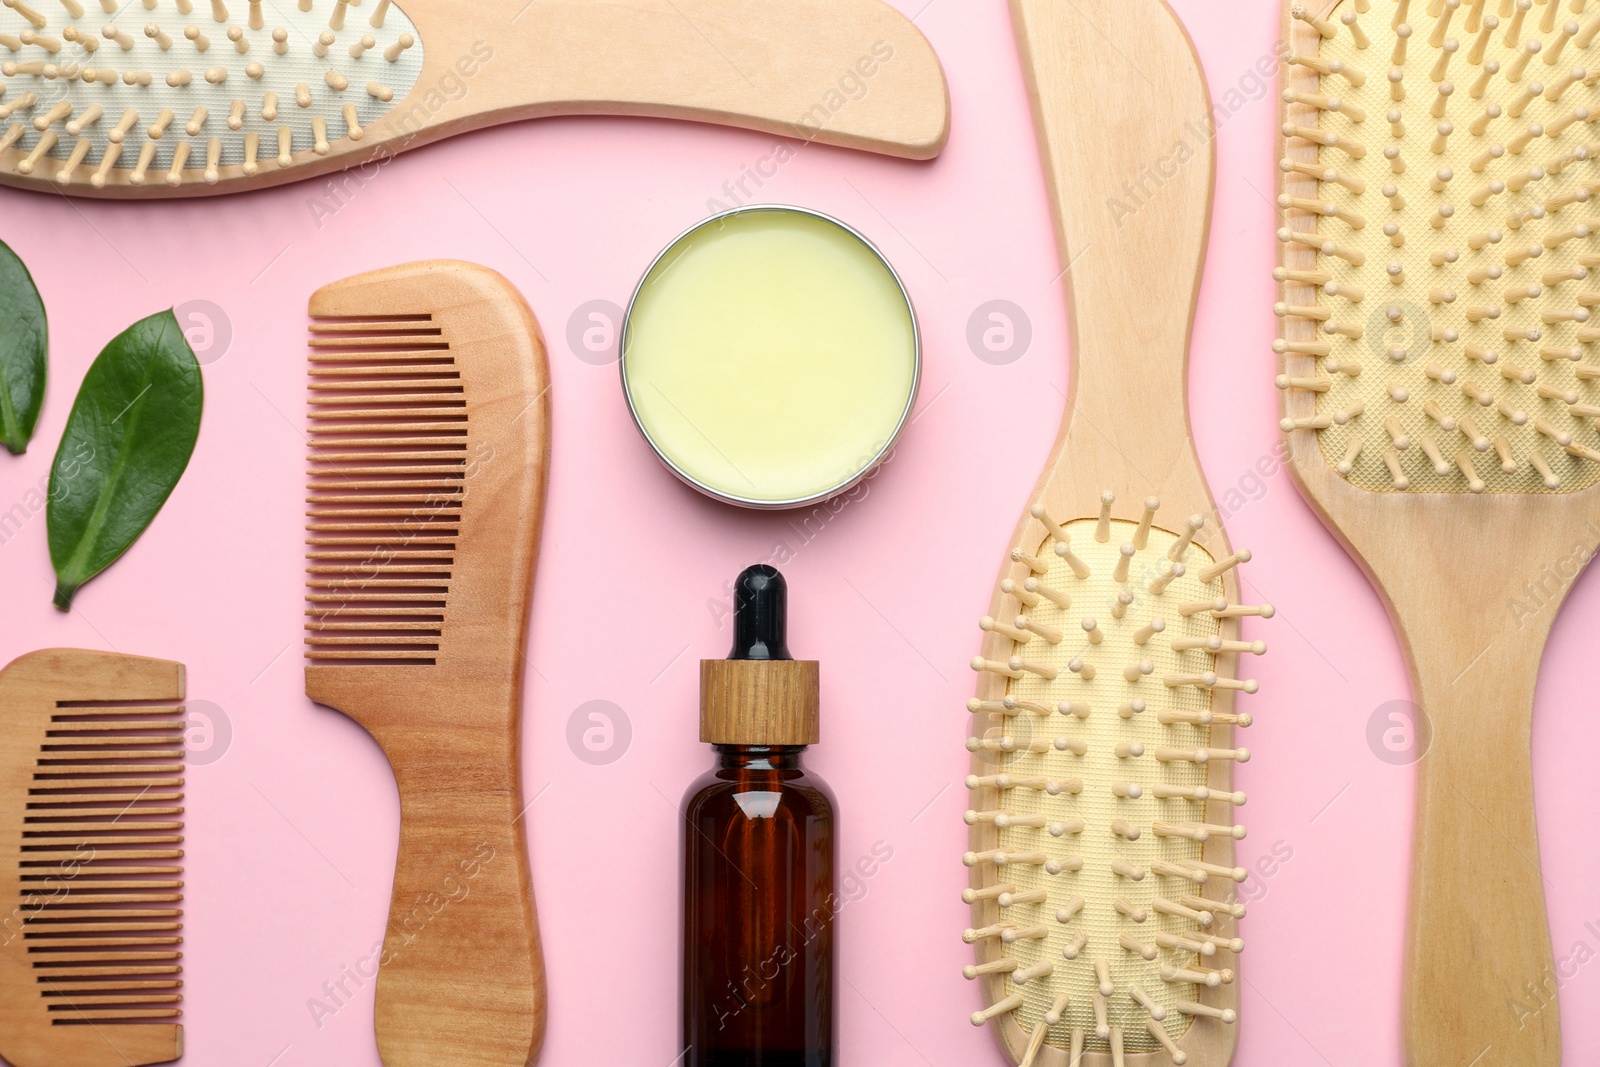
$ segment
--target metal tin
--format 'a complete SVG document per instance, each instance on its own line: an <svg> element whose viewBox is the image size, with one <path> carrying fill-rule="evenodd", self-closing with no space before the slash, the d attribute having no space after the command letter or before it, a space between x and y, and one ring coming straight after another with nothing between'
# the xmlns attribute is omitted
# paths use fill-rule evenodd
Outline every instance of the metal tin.
<svg viewBox="0 0 1600 1067"><path fill-rule="evenodd" d="M665 246L645 270L631 295L621 330L619 367L623 388L632 418L642 437L666 467L679 479L709 497L741 507L757 510L785 510L823 502L851 489L873 473L890 454L909 422L920 388L923 358L920 329L914 305L903 281L887 258L868 238L849 225L827 214L807 208L776 204L760 204L740 207L715 214L686 229ZM629 381L627 357L633 312L644 286L661 263L691 235L732 217L756 212L781 212L811 216L832 224L859 241L883 266L895 283L904 299L912 327L913 361L911 384L905 407L890 437L861 469L831 488L809 496L785 500L763 500L737 496L703 483L680 468L653 439L640 417Z"/></svg>

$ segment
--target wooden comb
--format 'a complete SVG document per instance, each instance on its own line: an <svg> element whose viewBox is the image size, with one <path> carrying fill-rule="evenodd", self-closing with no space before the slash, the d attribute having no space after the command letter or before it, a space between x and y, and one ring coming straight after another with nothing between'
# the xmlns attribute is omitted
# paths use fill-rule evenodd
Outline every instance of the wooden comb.
<svg viewBox="0 0 1600 1067"><path fill-rule="evenodd" d="M124 1067L167 1062L181 1057L181 929L184 757L184 667L179 663L101 652L56 649L25 654L0 671L0 909L0 1056L15 1067Z"/></svg>
<svg viewBox="0 0 1600 1067"><path fill-rule="evenodd" d="M473 264L438 261L382 269L329 285L312 296L306 694L356 719L380 744L394 769L401 799L401 834L393 900L376 993L377 1042L386 1067L523 1067L537 1057L545 1026L544 974L523 829L520 727L526 621L542 521L549 457L548 366L539 326L518 292L500 275Z"/></svg>
<svg viewBox="0 0 1600 1067"><path fill-rule="evenodd" d="M1595 119L1600 119L1600 7L1579 0L1349 0L1284 7L1285 38L1293 47L1284 75L1280 245L1283 417L1292 471L1303 493L1373 582L1402 637L1420 716L1414 725L1418 774L1404 996L1405 1053L1410 1067L1551 1067L1561 1061L1561 1041L1535 819L1531 755L1533 700L1541 658L1559 606L1600 538L1600 363L1590 309L1599 305L1600 222L1591 199L1600 189Z"/></svg>
<svg viewBox="0 0 1600 1067"><path fill-rule="evenodd" d="M638 115L706 121L909 158L928 158L940 152L948 135L948 99L942 68L930 45L910 20L880 0L400 0L373 0L365 11L344 0L303 0L262 5L259 0L118 0L69 1L10 0L0 19L0 184L102 197L200 196L256 189L359 166L358 185L398 153L452 135L514 120L562 115Z"/></svg>
<svg viewBox="0 0 1600 1067"><path fill-rule="evenodd" d="M1257 683L1236 678L1240 655L1265 652L1264 644L1239 641L1240 618L1273 610L1240 603L1236 566L1250 555L1229 550L1190 440L1186 399L1187 356L1210 215L1214 163L1210 143L1192 141L1185 124L1207 113L1208 96L1192 45L1167 5L1156 0L1013 0L1012 10L1029 85L1072 312L1073 388L1056 446L1014 535L987 618L973 715L968 889L976 961L964 974L980 984L986 1007L970 1016L975 1026L993 1021L1005 1053L1024 1067L1226 1065L1236 1045L1238 921L1235 808L1247 799L1232 789L1232 766L1250 755L1233 745L1238 693L1255 693ZM1186 140L1193 153L1138 210L1119 210L1124 182ZM1160 522L1158 508L1183 519Z"/></svg>

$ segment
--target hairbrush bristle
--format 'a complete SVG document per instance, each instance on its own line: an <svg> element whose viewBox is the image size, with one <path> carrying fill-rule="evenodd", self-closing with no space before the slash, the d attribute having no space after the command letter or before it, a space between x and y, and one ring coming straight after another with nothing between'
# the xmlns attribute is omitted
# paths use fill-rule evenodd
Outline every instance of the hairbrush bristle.
<svg viewBox="0 0 1600 1067"><path fill-rule="evenodd" d="M1032 1064L1043 1046L1128 1053L1165 1051L1178 1065L1186 1059L1178 1044L1191 1023L1232 1024L1236 997L1219 1006L1212 991L1233 982L1232 955L1243 949L1233 925L1243 911L1226 887L1245 876L1231 864L1233 842L1245 835L1229 816L1245 799L1222 768L1249 758L1249 750L1231 747L1231 728L1250 725L1250 716L1226 710L1234 692L1255 693L1256 682L1228 677L1239 656L1265 653L1265 644L1223 638L1224 619L1272 615L1272 607L1231 604L1223 593L1226 574L1251 556L1243 551L1217 561L1192 541L1205 522L1195 515L1176 534L1153 525L1158 501L1148 500L1139 523L1112 518L1109 492L1098 517L1060 523L1041 507L1033 510L1042 541L1012 551L1018 572L1000 585L1005 618L985 617L986 655L973 659L973 669L994 679L969 706L976 726L969 744L981 771L969 777L972 886L963 894L979 921L964 937L978 948L978 960L964 974L987 981L988 1006L971 1017L976 1026L1009 1012L1030 1039L1023 1063Z"/></svg>
<svg viewBox="0 0 1600 1067"><path fill-rule="evenodd" d="M1599 191L1600 52L1590 49L1600 30L1600 9L1585 13L1585 3L1522 0L1349 0L1319 14L1294 4L1294 49L1286 77L1281 197L1284 299L1275 310L1286 325L1277 349L1284 357L1285 431L1314 430L1330 465L1353 484L1372 491L1477 492L1571 492L1600 481L1599 397L1590 309L1600 304L1600 208Z"/></svg>
<svg viewBox="0 0 1600 1067"><path fill-rule="evenodd" d="M383 0L368 19L348 18L345 0L273 4L267 23L259 0L214 0L199 11L191 0L105 0L88 9L74 0L46 16L19 0L5 0L0 25L0 153L10 148L21 155L12 164L19 175L42 174L63 187L83 183L100 189L115 177L136 186L154 182L217 184L223 167L240 167L245 176L327 153L341 139L360 141L370 126L414 85L422 66L419 34L400 9Z"/></svg>

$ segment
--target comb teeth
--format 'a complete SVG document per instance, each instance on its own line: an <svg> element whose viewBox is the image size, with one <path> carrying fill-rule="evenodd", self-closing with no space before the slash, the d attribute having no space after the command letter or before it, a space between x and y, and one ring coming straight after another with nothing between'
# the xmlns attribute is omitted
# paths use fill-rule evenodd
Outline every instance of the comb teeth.
<svg viewBox="0 0 1600 1067"><path fill-rule="evenodd" d="M1600 167L1600 49L1600 13L1548 0L1542 11L1520 4L1376 1L1367 12L1349 2L1319 16L1297 4L1284 111L1282 304L1284 431L1313 430L1331 467L1355 486L1373 491L1570 493L1600 481L1600 438L1589 414L1600 402L1591 309L1600 305Z"/></svg>
<svg viewBox="0 0 1600 1067"><path fill-rule="evenodd" d="M27 175L38 173L61 185L86 184L102 189L114 175L134 185L218 183L221 167L241 167L245 176L327 153L335 142L356 141L410 91L422 68L418 31L400 9L384 1L370 18L346 18L344 0L273 4L266 23L259 4L236 0L210 9L181 0L159 0L141 5L122 0L121 7L71 4L46 16L25 5L7 4L0 12L0 91L0 148L13 150L0 166Z"/></svg>
<svg viewBox="0 0 1600 1067"><path fill-rule="evenodd" d="M20 936L53 1026L172 1023L181 1015L182 873L185 708L178 702L57 701L50 717L27 789L20 847L20 929L7 924L6 940Z"/></svg>
<svg viewBox="0 0 1600 1067"><path fill-rule="evenodd" d="M1033 1039L1030 1061L1046 1040L1061 1048L1171 1054L1193 1017L1234 1022L1234 1009L1205 1003L1235 978L1226 961L1243 948L1231 926L1244 909L1223 898L1245 871L1217 863L1245 833L1230 817L1245 795L1214 788L1211 767L1249 759L1249 750L1225 747L1229 727L1250 725L1250 716L1216 708L1217 692L1256 692L1256 683L1225 676L1239 654L1264 654L1266 645L1222 638L1223 619L1272 614L1271 606L1233 605L1223 595L1225 574L1251 556L1243 551L1216 562L1192 541L1205 522L1197 515L1175 534L1152 524L1159 503L1149 500L1139 523L1110 517L1114 496L1104 495L1100 517L1061 524L1042 509L1033 510L1043 541L1013 551L1016 574L1000 586L1006 617L981 619L988 647L972 669L999 680L983 687L992 698L971 701L976 734L967 742L983 769L969 778L974 849L963 858L975 877L964 898L983 919L963 937L978 948L979 963L965 969L966 978L996 980L989 1007L971 1017L976 1026L1008 1012Z"/></svg>
<svg viewBox="0 0 1600 1067"><path fill-rule="evenodd" d="M307 519L307 656L312 664L435 664L452 576L469 465L467 413L462 381L442 329L424 315L379 319L318 320L312 324Z"/></svg>

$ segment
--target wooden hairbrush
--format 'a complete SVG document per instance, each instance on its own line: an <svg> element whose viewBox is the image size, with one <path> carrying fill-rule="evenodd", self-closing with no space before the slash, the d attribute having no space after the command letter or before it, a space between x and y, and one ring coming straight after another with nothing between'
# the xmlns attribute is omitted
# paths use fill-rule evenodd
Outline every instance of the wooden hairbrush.
<svg viewBox="0 0 1600 1067"><path fill-rule="evenodd" d="M1186 357L1209 224L1214 161L1207 143L1139 211L1121 214L1107 205L1142 165L1167 155L1188 120L1206 113L1208 98L1193 47L1169 8L1156 0L1012 0L1067 280L1076 367L1060 437L1014 538L987 618L973 716L968 900L978 961L964 973L980 982L987 1007L971 1016L977 1026L992 1020L1012 1061L1030 1067L1227 1064L1236 1043L1238 920L1235 810L1246 798L1232 789L1232 766L1250 753L1234 746L1233 728L1251 723L1234 709L1235 694L1256 692L1255 682L1236 680L1239 656L1265 652L1264 644L1239 640L1240 618L1272 615L1271 606L1241 606L1235 566L1250 555L1230 551L1188 437ZM1121 56L1133 53L1162 80L1147 84Z"/></svg>
<svg viewBox="0 0 1600 1067"><path fill-rule="evenodd" d="M920 30L881 0L647 0L367 0L283 0L265 5L256 0L5 0L0 23L0 184L109 197L198 196L262 188L378 161L449 135L514 120L558 115L627 114L714 122L911 158L928 158L941 151L948 134L948 101L942 68Z"/></svg>
<svg viewBox="0 0 1600 1067"><path fill-rule="evenodd" d="M1600 509L1600 360L1589 309L1600 305L1600 262L1596 120L1600 118L1600 5L1577 0L1348 0L1284 11L1293 53L1284 80L1281 283L1283 423L1301 489L1376 585L1404 641L1416 699L1431 724L1431 744L1419 765L1404 1011L1408 1063L1414 1067L1552 1067L1561 1059L1557 1006L1539 1006L1553 967L1539 864L1529 755L1533 697L1542 651L1568 584L1552 589L1538 577L1546 565L1581 566L1593 552Z"/></svg>
<svg viewBox="0 0 1600 1067"><path fill-rule="evenodd" d="M526 621L541 529L549 458L549 381L545 347L537 322L517 291L499 274L471 264L439 261L382 269L329 285L312 296L306 694L353 717L379 742L395 771L401 801L401 837L390 917L375 994L379 1051L387 1067L523 1067L537 1056L545 1028L545 983L523 828L520 728Z"/></svg>
<svg viewBox="0 0 1600 1067"><path fill-rule="evenodd" d="M133 1067L176 1060L184 1053L181 1014L185 673L179 663L109 653L56 649L25 654L0 671L0 1032L0 1056L15 1067Z"/></svg>

